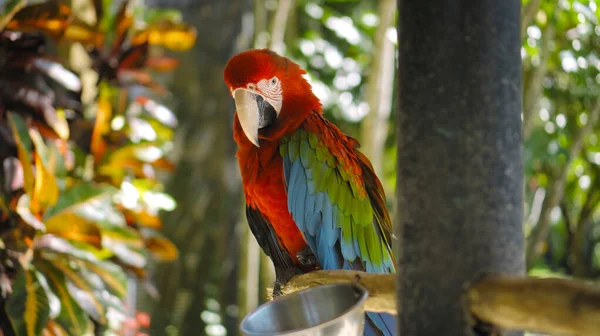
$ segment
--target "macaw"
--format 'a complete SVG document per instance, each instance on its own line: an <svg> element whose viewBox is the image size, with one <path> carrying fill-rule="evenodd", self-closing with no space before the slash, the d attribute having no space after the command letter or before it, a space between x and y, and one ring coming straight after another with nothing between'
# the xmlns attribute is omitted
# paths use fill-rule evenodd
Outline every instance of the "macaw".
<svg viewBox="0 0 600 336"><path fill-rule="evenodd" d="M343 269L358 270L374 273L396 273L391 246L391 221L385 205L385 197L382 186L369 161L358 149L359 142L343 133L323 116L320 102L303 76L306 72L296 63L267 49L245 51L232 57L224 68L224 80L235 102L236 111L233 128L234 138L238 146L237 156L246 200L246 214L251 230L264 252L272 259L276 272L275 290L295 274L320 269ZM365 325L365 335L394 335L396 329L393 315L368 312Z"/></svg>

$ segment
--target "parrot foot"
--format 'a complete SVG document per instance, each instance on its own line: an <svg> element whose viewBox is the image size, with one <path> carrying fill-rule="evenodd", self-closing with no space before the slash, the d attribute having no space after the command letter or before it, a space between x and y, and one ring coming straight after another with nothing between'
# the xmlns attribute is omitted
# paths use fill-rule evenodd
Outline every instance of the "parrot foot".
<svg viewBox="0 0 600 336"><path fill-rule="evenodd" d="M308 269L312 269L319 268L319 264L317 259L312 250L309 246L305 246L303 249L298 252L297 252L296 256L299 262L303 267L304 268Z"/></svg>
<svg viewBox="0 0 600 336"><path fill-rule="evenodd" d="M273 288L273 297L275 298L283 294L282 290L282 286L284 286L290 279L296 275L305 273L300 269L296 267L290 267L283 269L276 269L276 279Z"/></svg>

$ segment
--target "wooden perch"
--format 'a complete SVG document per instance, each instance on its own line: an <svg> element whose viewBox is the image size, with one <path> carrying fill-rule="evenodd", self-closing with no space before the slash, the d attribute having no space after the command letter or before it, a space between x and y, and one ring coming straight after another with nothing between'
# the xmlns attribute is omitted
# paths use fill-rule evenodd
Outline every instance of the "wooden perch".
<svg viewBox="0 0 600 336"><path fill-rule="evenodd" d="M339 283L356 282L368 289L369 295L365 305L365 309L368 311L396 314L396 276L393 274L371 274L358 271L340 270L330 271L322 270L299 275L294 277L281 289L284 295L297 291L326 284Z"/></svg>
<svg viewBox="0 0 600 336"><path fill-rule="evenodd" d="M526 278L488 277L472 286L469 290L467 296L470 303L471 312L480 319L508 329L533 330L547 333L565 335L600 335L600 290L576 280L541 278Z"/></svg>
<svg viewBox="0 0 600 336"><path fill-rule="evenodd" d="M558 335L600 335L600 289L576 280L541 278L518 278L502 276L488 276L477 282L465 293L470 313L481 320L506 329L533 330ZM282 289L284 295L300 290L325 284L355 282L364 286L370 292L364 308L368 311L396 314L396 276L391 274L370 274L358 271L336 270L334 271L318 271L296 276L289 281Z"/></svg>

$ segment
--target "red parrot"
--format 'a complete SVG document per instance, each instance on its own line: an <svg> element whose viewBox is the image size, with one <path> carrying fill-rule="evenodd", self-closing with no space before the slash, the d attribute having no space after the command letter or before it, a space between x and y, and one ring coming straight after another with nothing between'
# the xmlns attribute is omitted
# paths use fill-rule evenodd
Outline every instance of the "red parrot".
<svg viewBox="0 0 600 336"><path fill-rule="evenodd" d="M267 49L243 51L229 60L224 71L224 79L235 101L234 138L238 146L237 156L246 200L246 213L251 230L265 253L272 259L276 272L276 290L295 274L319 269L350 269L376 273L396 273L391 248L391 221L385 205L385 193L369 161L358 149L358 142L345 134L323 116L320 100L313 94L310 85L303 76L306 72L296 63ZM387 314L367 313L364 335L395 335L394 316Z"/></svg>

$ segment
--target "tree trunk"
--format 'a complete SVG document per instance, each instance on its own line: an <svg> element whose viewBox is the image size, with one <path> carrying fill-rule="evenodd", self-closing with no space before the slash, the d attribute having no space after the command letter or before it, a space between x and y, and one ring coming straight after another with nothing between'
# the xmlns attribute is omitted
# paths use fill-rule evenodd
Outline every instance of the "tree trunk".
<svg viewBox="0 0 600 336"><path fill-rule="evenodd" d="M237 307L238 256L241 230L236 230L236 226L241 224L238 210L241 197L241 186L235 154L236 148L232 135L234 103L223 81L223 69L228 59L234 54L249 47L252 34L252 25L248 28L247 14L251 15L251 2L247 0L193 0L185 1L159 0L158 5L174 6L182 12L184 21L197 27L197 42L191 51L176 55L182 62L174 74L169 88L177 99L175 112L179 119L172 155L178 166L165 188L177 200L178 206L175 211L164 216L164 232L179 248L180 258L176 262L158 265L154 273L154 278L161 299L156 303L145 297L144 303L151 314L150 335L203 335L209 323L218 328L221 323L230 335L237 334L239 317L231 307ZM207 310L220 316L220 320L201 318Z"/></svg>
<svg viewBox="0 0 600 336"><path fill-rule="evenodd" d="M425 335L472 335L472 327L463 308L465 288L486 273L523 274L524 268L522 218L523 214L522 189L523 178L521 117L520 0L499 1L495 0L423 1L399 0L399 93L398 138L398 211L396 231L398 251L399 332L402 336Z"/></svg>
<svg viewBox="0 0 600 336"><path fill-rule="evenodd" d="M392 106L395 54L394 44L387 36L388 30L394 23L396 5L394 0L380 0L378 8L379 23L375 33L373 49L371 59L370 73L366 85L366 100L369 106L369 113L362 124L361 133L361 149L370 160L378 176L383 176L382 168L383 158L388 131L388 122Z"/></svg>

